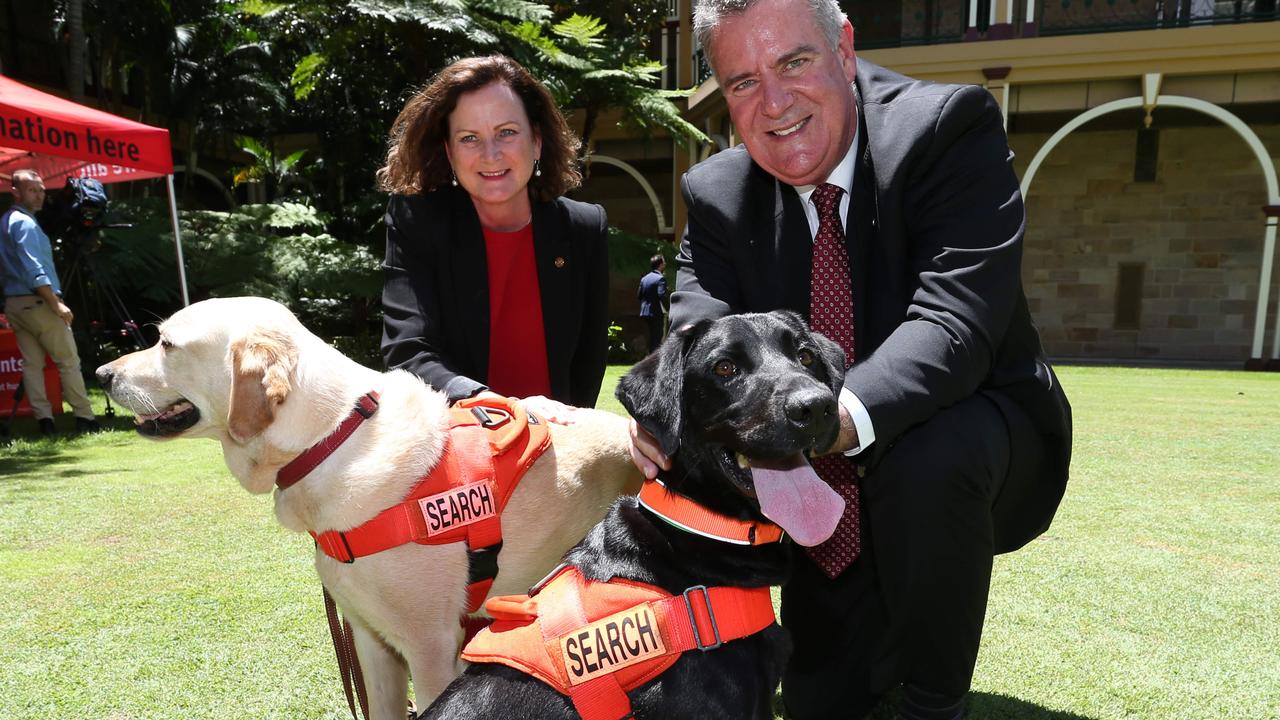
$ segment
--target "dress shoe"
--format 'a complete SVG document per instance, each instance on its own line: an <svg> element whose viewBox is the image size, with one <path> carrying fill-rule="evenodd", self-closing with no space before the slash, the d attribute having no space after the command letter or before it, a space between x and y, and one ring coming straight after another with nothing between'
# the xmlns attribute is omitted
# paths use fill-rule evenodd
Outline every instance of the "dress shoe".
<svg viewBox="0 0 1280 720"><path fill-rule="evenodd" d="M77 434L92 433L102 432L102 428L95 418L83 418L77 417L75 420L75 431Z"/></svg>
<svg viewBox="0 0 1280 720"><path fill-rule="evenodd" d="M39 431L42 435L48 437L55 436L57 432L53 419L49 418L42 418L38 420Z"/></svg>

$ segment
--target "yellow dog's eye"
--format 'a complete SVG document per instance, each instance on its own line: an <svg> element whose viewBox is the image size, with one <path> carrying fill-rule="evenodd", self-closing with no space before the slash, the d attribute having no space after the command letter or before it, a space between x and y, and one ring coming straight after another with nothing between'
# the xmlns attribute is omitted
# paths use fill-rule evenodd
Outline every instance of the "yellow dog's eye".
<svg viewBox="0 0 1280 720"><path fill-rule="evenodd" d="M720 377L731 377L737 373L737 367L731 360L723 359L716 362L713 368L713 372Z"/></svg>
<svg viewBox="0 0 1280 720"><path fill-rule="evenodd" d="M173 343L166 338L162 336L159 341L159 345L164 349L169 349L173 348Z"/></svg>
<svg viewBox="0 0 1280 720"><path fill-rule="evenodd" d="M809 367L814 363L815 359L813 352L807 349L801 349L798 353L797 357L802 366Z"/></svg>

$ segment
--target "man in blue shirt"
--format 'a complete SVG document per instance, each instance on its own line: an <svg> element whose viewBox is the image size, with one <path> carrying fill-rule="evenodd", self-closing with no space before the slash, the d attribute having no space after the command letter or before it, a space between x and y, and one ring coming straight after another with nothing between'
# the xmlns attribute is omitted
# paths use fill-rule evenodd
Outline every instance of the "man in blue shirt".
<svg viewBox="0 0 1280 720"><path fill-rule="evenodd" d="M5 315L14 331L23 359L23 381L30 404L43 434L52 435L56 432L51 405L46 392L43 371L45 353L52 358L59 371L64 399L72 406L78 432L96 432L100 429L88 399L77 350L71 328L74 313L62 300L60 283L54 266L50 241L37 222L33 214L42 208L45 197L45 186L39 174L31 170L18 170L12 175L14 204L0 220L0 277L3 281Z"/></svg>
<svg viewBox="0 0 1280 720"><path fill-rule="evenodd" d="M665 323L663 302L668 292L664 276L665 260L661 254L655 254L651 259L651 271L641 278L637 296L640 301L640 316L645 320L648 330L649 352L653 352L661 342L663 336Z"/></svg>

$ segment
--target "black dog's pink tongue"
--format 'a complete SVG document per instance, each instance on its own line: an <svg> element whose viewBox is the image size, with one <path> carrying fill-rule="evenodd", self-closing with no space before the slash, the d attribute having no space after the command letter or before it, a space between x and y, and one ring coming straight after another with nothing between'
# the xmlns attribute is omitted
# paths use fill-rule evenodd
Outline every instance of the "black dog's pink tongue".
<svg viewBox="0 0 1280 720"><path fill-rule="evenodd" d="M804 546L815 546L825 541L834 533L845 506L845 500L822 480L803 457L799 456L777 468L757 466L754 462L751 469L757 495L763 514L784 529L794 541Z"/></svg>

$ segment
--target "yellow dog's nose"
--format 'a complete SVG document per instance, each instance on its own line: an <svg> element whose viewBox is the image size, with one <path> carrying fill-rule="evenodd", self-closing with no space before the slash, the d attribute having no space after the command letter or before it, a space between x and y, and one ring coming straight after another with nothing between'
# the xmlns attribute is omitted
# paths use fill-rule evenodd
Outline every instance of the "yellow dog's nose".
<svg viewBox="0 0 1280 720"><path fill-rule="evenodd" d="M106 392L110 392L112 382L115 374L110 363L101 366L95 371L95 375L102 389Z"/></svg>

